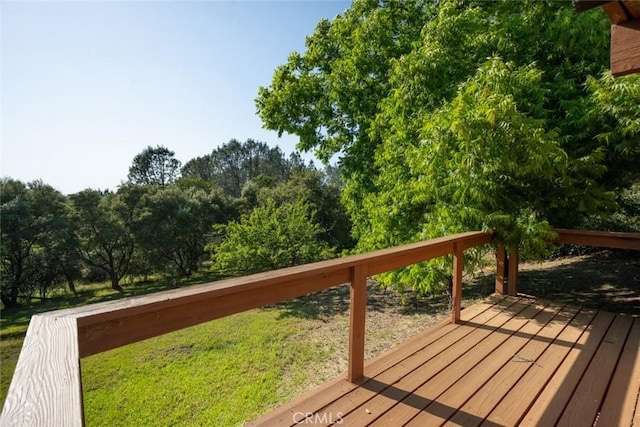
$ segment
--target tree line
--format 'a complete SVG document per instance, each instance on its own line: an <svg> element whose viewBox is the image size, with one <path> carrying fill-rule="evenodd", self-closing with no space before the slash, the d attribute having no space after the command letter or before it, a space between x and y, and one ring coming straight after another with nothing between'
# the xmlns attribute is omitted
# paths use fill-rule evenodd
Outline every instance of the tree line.
<svg viewBox="0 0 640 427"><path fill-rule="evenodd" d="M15 305L20 298L37 296L44 299L54 289L67 286L74 294L76 281L109 281L113 289L122 291L121 282L125 276L148 276L154 274L188 277L198 270L204 261L212 261L213 268L226 275L262 271L326 258L353 245L350 235L350 222L340 201L341 183L336 169L330 166L321 172L311 163L306 164L296 152L286 158L279 147L270 147L264 142L231 140L205 156L190 160L183 167L166 146L148 147L133 159L126 182L115 191L88 189L66 196L41 181L26 183L9 178L0 179L1 255L1 276L0 298L5 306Z"/></svg>

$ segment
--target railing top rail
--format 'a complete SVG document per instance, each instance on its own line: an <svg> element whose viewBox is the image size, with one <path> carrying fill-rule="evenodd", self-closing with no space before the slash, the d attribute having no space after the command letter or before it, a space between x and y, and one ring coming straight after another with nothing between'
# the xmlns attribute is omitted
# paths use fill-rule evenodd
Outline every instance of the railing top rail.
<svg viewBox="0 0 640 427"><path fill-rule="evenodd" d="M617 249L640 250L640 233L617 232L582 230L562 229L552 229L557 235L553 242L560 243Z"/></svg>
<svg viewBox="0 0 640 427"><path fill-rule="evenodd" d="M146 306L151 311L156 311L156 303L164 307L186 304L198 300L204 296L211 297L218 297L276 285L281 283L315 278L319 274L328 276L338 271L347 270L353 267L366 264L370 266L368 272L372 275L447 254L452 253L454 244L461 245L465 249L491 242L492 234L481 232L466 232L453 235L355 255L275 270L198 285L191 286L186 288L163 291L151 294L44 313L40 316L71 317L78 319L79 325L90 325L93 319L105 320L112 317L107 314L112 313L114 318L131 311L142 312Z"/></svg>

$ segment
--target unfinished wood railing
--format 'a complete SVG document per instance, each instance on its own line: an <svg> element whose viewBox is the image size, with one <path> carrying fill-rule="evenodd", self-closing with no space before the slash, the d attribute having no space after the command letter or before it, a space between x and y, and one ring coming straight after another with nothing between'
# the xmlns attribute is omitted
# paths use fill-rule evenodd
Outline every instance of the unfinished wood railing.
<svg viewBox="0 0 640 427"><path fill-rule="evenodd" d="M460 317L463 253L466 249L488 243L493 239L489 233L469 232L378 251L221 281L213 283L32 316L0 419L0 425L78 426L84 424L80 358L236 313L282 301L350 282L351 286L348 379L354 383L363 377L367 277L430 259L450 254L454 254L452 321L458 321Z"/></svg>

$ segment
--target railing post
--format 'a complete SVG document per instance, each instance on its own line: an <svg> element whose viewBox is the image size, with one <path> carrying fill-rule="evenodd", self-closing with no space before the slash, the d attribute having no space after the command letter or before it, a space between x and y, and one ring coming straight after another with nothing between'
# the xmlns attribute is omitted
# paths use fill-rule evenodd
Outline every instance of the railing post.
<svg viewBox="0 0 640 427"><path fill-rule="evenodd" d="M519 260L518 249L516 248L510 250L509 254L508 265L508 294L511 296L516 296L518 292L518 286L517 282L518 278L518 268Z"/></svg>
<svg viewBox="0 0 640 427"><path fill-rule="evenodd" d="M506 251L503 244L498 244L496 250L496 264L495 287L495 293L500 295L504 295L505 291L505 267Z"/></svg>
<svg viewBox="0 0 640 427"><path fill-rule="evenodd" d="M453 263L452 297L452 323L460 323L461 302L462 286L462 279L464 259L463 251L460 245L457 242L454 246Z"/></svg>
<svg viewBox="0 0 640 427"><path fill-rule="evenodd" d="M349 355L348 370L348 381L354 383L363 378L364 374L365 327L367 293L367 270L366 265L358 265L351 268L350 303Z"/></svg>

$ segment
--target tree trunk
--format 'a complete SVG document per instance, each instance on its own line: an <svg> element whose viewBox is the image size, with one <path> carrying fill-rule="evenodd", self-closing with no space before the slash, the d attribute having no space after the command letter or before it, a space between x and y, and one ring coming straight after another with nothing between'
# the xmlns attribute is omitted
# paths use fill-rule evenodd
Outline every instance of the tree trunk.
<svg viewBox="0 0 640 427"><path fill-rule="evenodd" d="M123 292L123 288L119 285L119 280L115 274L110 274L111 282L111 288L119 292Z"/></svg>
<svg viewBox="0 0 640 427"><path fill-rule="evenodd" d="M69 289L74 295L75 296L77 296L77 291L75 287L75 285L73 279L67 278L67 281Z"/></svg>
<svg viewBox="0 0 640 427"><path fill-rule="evenodd" d="M11 301L11 299L8 295L4 294L0 294L0 300L4 306L4 308L14 307L12 306L14 306Z"/></svg>
<svg viewBox="0 0 640 427"><path fill-rule="evenodd" d="M18 285L16 281L14 281L11 286L11 291L10 302L11 306L15 306L17 305L18 293Z"/></svg>

